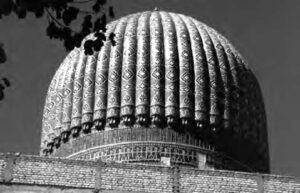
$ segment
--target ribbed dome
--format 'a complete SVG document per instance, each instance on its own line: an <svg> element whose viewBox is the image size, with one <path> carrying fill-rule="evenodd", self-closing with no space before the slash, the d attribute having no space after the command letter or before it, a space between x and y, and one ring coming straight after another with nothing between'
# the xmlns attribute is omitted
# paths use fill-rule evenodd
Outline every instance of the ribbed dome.
<svg viewBox="0 0 300 193"><path fill-rule="evenodd" d="M186 130L193 135L200 137L203 130L215 132L221 128L230 129L248 139L267 144L266 123L264 107L258 83L240 55L226 39L216 31L202 23L190 17L179 14L160 11L133 14L110 23L107 27L107 33L115 33L116 46L112 45L110 41L106 41L100 52L90 56L85 56L83 48L73 50L66 58L57 71L50 85L45 104L43 120L42 143L42 150L56 138L60 138L63 132L70 131L74 128L86 130L93 129L100 130L106 128L120 128L137 125L156 125L161 128L171 127L177 130Z"/></svg>

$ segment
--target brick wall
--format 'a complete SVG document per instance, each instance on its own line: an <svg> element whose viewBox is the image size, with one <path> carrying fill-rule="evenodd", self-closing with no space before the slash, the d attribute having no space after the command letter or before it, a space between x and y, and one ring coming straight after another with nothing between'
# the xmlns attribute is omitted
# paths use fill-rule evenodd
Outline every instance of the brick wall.
<svg viewBox="0 0 300 193"><path fill-rule="evenodd" d="M159 166L133 165L125 164L127 165L119 164L103 164L100 172L101 180L100 184L101 189L113 189L118 190L139 191L156 193L167 192L172 192L173 177L172 174L172 168L168 167Z"/></svg>
<svg viewBox="0 0 300 193"><path fill-rule="evenodd" d="M300 193L300 182L299 178L288 177L280 176L269 176L266 175L262 176L264 183L264 188L265 192L274 193L290 192L295 193Z"/></svg>
<svg viewBox="0 0 300 193"><path fill-rule="evenodd" d="M61 186L84 187L91 187L95 184L95 180L96 168L88 162L87 163L83 162L71 161L58 159L50 160L45 159L41 159L37 157L20 157L15 160L15 166L12 172L13 183L23 183L30 184L34 183L36 184L57 185Z"/></svg>
<svg viewBox="0 0 300 193"><path fill-rule="evenodd" d="M234 172L220 171L210 171L194 170L186 168L185 169L181 169L179 174L180 176L179 181L182 192L190 193L195 192L213 192L216 190L221 193L222 192L257 192L258 190L257 182L254 175L252 174Z"/></svg>
<svg viewBox="0 0 300 193"><path fill-rule="evenodd" d="M57 158L51 159L43 157L35 156L17 156L12 154L10 155L0 155L0 162L6 162L4 165L3 171L0 176L0 182L12 183L21 184L30 184L51 185L77 187L89 188L94 186L95 182L96 171L95 162L72 160L61 159Z"/></svg>
<svg viewBox="0 0 300 193"><path fill-rule="evenodd" d="M103 163L92 161L85 161L56 158L48 158L36 156L31 156L8 154L0 154L0 192L21 192L25 188L33 190L28 192L68 192L74 189L86 192L92 192L92 190L100 190L107 193L128 192L144 193L148 192L155 193L181 192L184 193L207 192L237 192L292 192L296 193L300 192L300 178L250 173L215 170L201 170L193 168L185 167L154 166L137 164Z"/></svg>
<svg viewBox="0 0 300 193"><path fill-rule="evenodd" d="M6 161L2 158L0 158L0 176L3 176L4 170L6 167Z"/></svg>

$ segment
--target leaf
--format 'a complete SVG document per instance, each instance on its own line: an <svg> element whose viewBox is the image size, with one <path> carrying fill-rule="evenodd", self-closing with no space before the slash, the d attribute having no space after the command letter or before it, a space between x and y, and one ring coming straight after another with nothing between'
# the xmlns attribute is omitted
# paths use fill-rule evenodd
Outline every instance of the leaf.
<svg viewBox="0 0 300 193"><path fill-rule="evenodd" d="M6 78L2 78L3 81L6 87L10 87L11 85L10 81Z"/></svg>
<svg viewBox="0 0 300 193"><path fill-rule="evenodd" d="M107 23L103 23L103 18L101 17L102 18L98 18L94 23L94 27L93 31L95 32L104 31L105 33L106 29L106 26L105 28L106 24ZM106 19L105 20L106 22Z"/></svg>
<svg viewBox="0 0 300 193"><path fill-rule="evenodd" d="M93 49L92 49L94 45L94 41L92 40L87 40L84 44L84 48L86 56L87 55L92 55L93 53Z"/></svg>
<svg viewBox="0 0 300 193"><path fill-rule="evenodd" d="M0 63L2 63L6 62L7 59L6 54L4 50L2 45L0 45Z"/></svg>
<svg viewBox="0 0 300 193"><path fill-rule="evenodd" d="M95 32L95 36L101 40L101 41L105 41L106 39L106 35L105 34L101 32L97 32L96 34Z"/></svg>
<svg viewBox="0 0 300 193"><path fill-rule="evenodd" d="M114 32L113 34L112 32L109 36L109 40L110 40L113 46L117 45L116 44L116 41L114 40L115 36Z"/></svg>
<svg viewBox="0 0 300 193"><path fill-rule="evenodd" d="M3 93L4 90L2 85L0 83L0 101L4 99L4 91Z"/></svg>
<svg viewBox="0 0 300 193"><path fill-rule="evenodd" d="M79 9L74 7L70 7L64 11L62 17L63 21L66 25L70 25L71 22L76 19L79 12Z"/></svg>
<svg viewBox="0 0 300 193"><path fill-rule="evenodd" d="M83 36L85 36L91 33L91 29L93 25L91 21L92 17L91 15L88 15L84 17L84 20L82 24L82 28L81 32Z"/></svg>
<svg viewBox="0 0 300 193"><path fill-rule="evenodd" d="M12 0L0 0L0 14L2 14L6 16L7 16L13 11L14 3Z"/></svg>
<svg viewBox="0 0 300 193"><path fill-rule="evenodd" d="M99 13L100 9L100 5L97 1L92 7L92 9L95 13Z"/></svg>
<svg viewBox="0 0 300 193"><path fill-rule="evenodd" d="M106 5L106 0L97 0L97 1L102 7L105 3Z"/></svg>
<svg viewBox="0 0 300 193"><path fill-rule="evenodd" d="M26 17L27 13L27 11L25 9L21 8L17 8L15 11L15 12L17 15L19 19L24 19Z"/></svg>
<svg viewBox="0 0 300 193"><path fill-rule="evenodd" d="M104 14L100 17L101 23L100 24L102 28L105 28L107 21L106 15Z"/></svg>
<svg viewBox="0 0 300 193"><path fill-rule="evenodd" d="M62 29L62 33L61 31L62 35L61 33L63 39L69 39L71 36L72 31L71 30L69 27L65 27L63 28Z"/></svg>
<svg viewBox="0 0 300 193"><path fill-rule="evenodd" d="M39 8L41 9L37 9L35 12L35 16L38 18L41 18L44 14L44 9L43 8Z"/></svg>
<svg viewBox="0 0 300 193"><path fill-rule="evenodd" d="M67 51L71 51L75 46L75 43L74 38L67 38L69 39L65 39L64 43L64 47L65 47Z"/></svg>
<svg viewBox="0 0 300 193"><path fill-rule="evenodd" d="M56 38L54 39L64 40L64 39L66 35L66 31L63 30L65 30L64 28L60 28L53 22L51 22L47 28L46 31L47 35L51 38L49 39Z"/></svg>
<svg viewBox="0 0 300 193"><path fill-rule="evenodd" d="M53 38L53 34L55 30L56 29L54 29L56 24L54 22L50 22L47 28L46 27L46 31L47 37L48 35L51 40Z"/></svg>
<svg viewBox="0 0 300 193"><path fill-rule="evenodd" d="M98 37L94 42L94 50L98 52L99 52L102 47L103 47L103 43L102 39Z"/></svg>
<svg viewBox="0 0 300 193"><path fill-rule="evenodd" d="M114 10L113 12L113 7L111 5L109 8L109 16L113 18L115 17Z"/></svg>

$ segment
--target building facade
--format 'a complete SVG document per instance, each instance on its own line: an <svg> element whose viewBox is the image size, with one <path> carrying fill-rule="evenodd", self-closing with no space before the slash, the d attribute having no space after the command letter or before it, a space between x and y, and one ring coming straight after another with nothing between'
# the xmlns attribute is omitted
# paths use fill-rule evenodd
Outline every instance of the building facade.
<svg viewBox="0 0 300 193"><path fill-rule="evenodd" d="M210 27L190 17L180 14L156 10L133 14L119 19L108 24L106 34L115 34L115 43L107 40L100 51L87 56L83 47L72 50L62 63L51 81L47 95L44 109L40 156L23 156L11 154L0 155L0 173L3 185L0 184L0 190L19 192L27 188L32 192L44 191L55 192L215 192L294 192L300 188L299 180L295 178L267 175L270 171L266 118L263 100L258 82L243 58L226 38ZM91 33L83 42L96 38ZM12 182L15 186L9 187Z"/></svg>

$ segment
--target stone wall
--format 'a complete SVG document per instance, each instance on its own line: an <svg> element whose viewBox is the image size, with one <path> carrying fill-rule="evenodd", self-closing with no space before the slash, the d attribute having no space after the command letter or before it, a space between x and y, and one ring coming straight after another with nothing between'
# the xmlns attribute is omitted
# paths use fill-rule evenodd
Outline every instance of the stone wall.
<svg viewBox="0 0 300 193"><path fill-rule="evenodd" d="M142 193L150 192L155 193L180 192L184 193L213 192L232 192L236 193L241 192L283 192L300 193L300 178L271 175L217 170L201 170L189 167L175 167L134 164L114 163L107 163L92 161L85 161L56 158L48 158L36 156L30 156L10 154L0 154L0 193L9 193L35 193L39 192L44 193L75 193L79 192L88 193L96 192L117 193L121 192Z"/></svg>

